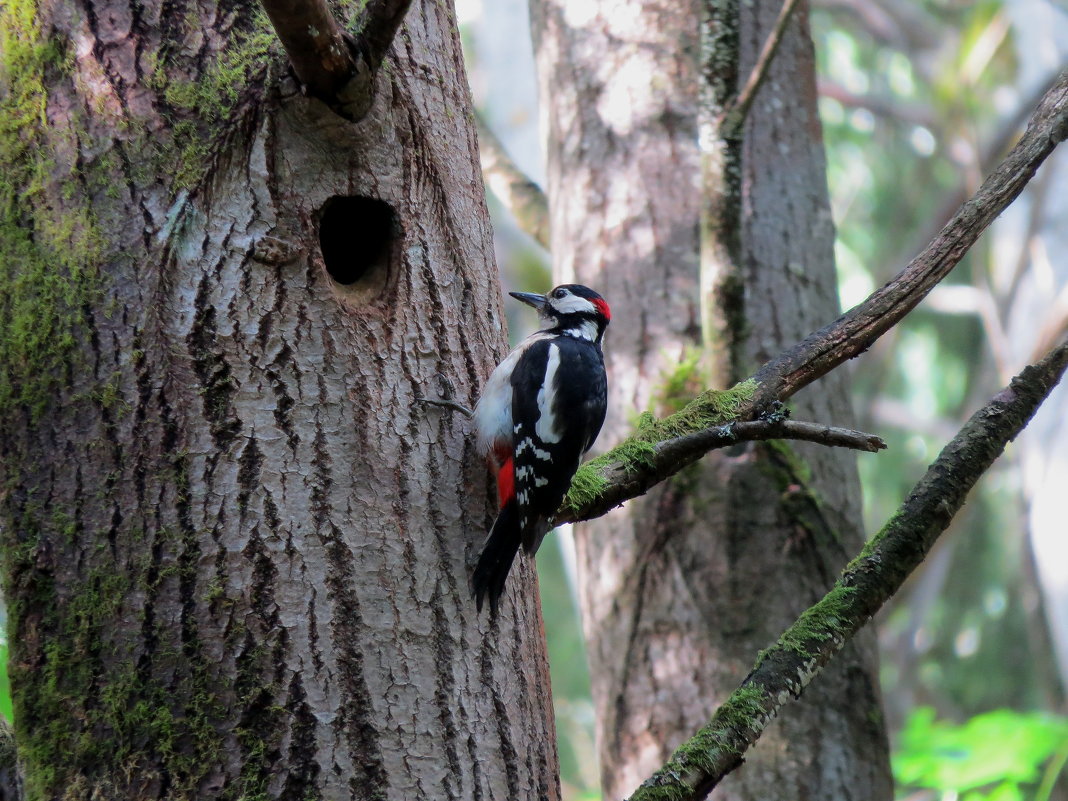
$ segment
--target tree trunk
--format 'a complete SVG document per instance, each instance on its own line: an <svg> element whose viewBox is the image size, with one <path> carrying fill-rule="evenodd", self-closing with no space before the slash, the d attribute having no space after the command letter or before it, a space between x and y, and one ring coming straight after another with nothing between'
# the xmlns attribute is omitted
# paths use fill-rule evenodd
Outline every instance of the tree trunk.
<svg viewBox="0 0 1068 801"><path fill-rule="evenodd" d="M837 313L831 222L806 12L798 10L739 140L721 140L703 164L697 136L748 74L780 8L780 0L758 0L752 4L673 2L586 5L583 13L561 0L538 0L532 13L549 141L548 182L557 278L575 278L601 291L613 306L614 322L605 346L612 400L601 448L619 439L638 410L671 411L673 401L706 385L726 386ZM576 527L583 614L589 645L606 798L628 795L740 683L761 649L824 591L861 543L859 489L853 455L802 447L746 446L710 458L602 520ZM872 636L862 636L806 691L716 793L722 798L890 798L891 787ZM795 415L847 426L851 420L846 381L841 371L796 398ZM702 315L714 352L693 356L702 341ZM700 64L708 90L699 109ZM697 21L704 15L708 35L699 43ZM702 286L707 287L707 316L700 309ZM709 210L702 238L702 204ZM701 190L702 170L712 179Z"/></svg>
<svg viewBox="0 0 1068 801"><path fill-rule="evenodd" d="M40 10L21 0L0 8L4 63L0 73L0 279L3 283L0 425L5 594L9 603L16 734L31 799L554 799L559 793L542 627L529 568L515 570L512 598L497 620L477 616L468 589L469 568L492 518L492 493L462 418L415 398L451 396L468 405L506 343L461 53L450 4L415 3L378 81L376 103L367 119L352 125L298 92L263 13L253 4L63 2Z"/></svg>
<svg viewBox="0 0 1068 801"><path fill-rule="evenodd" d="M1068 157L1062 152L1052 154L1040 177L995 224L991 284L999 299L1006 348L1011 361L1005 371L1034 359L1034 353L1044 352L1068 327L1068 262L1051 254L1063 253L1068 237L1063 222L1068 211L1068 199L1060 188L1068 178ZM1068 479L1068 428L1063 411L1068 407L1068 387L1060 385L1018 440L1017 451L1020 461L1031 553L1034 561L1034 584L1044 603L1027 603L1046 624L1056 676L1043 675L1044 660L1036 659L1037 684L1049 687L1050 706L1062 705L1068 690L1068 553L1064 533L1064 488ZM1024 2L1006 6L1015 28L1018 95L1028 97L1068 59L1068 37L1064 29L1065 10L1035 2Z"/></svg>

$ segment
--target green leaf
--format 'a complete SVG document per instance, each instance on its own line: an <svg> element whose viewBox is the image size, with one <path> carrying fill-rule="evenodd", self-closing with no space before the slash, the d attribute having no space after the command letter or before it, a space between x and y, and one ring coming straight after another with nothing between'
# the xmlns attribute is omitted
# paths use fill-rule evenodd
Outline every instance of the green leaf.
<svg viewBox="0 0 1068 801"><path fill-rule="evenodd" d="M1021 713L1008 710L997 710L974 717L960 725L935 720L933 709L921 708L913 713L902 732L901 747L893 761L895 776L900 783L920 787L961 792L997 784L1001 785L981 797L998 801L1013 801L1019 797L1017 784L1038 782L1043 764L1060 748L1068 742L1068 719L1040 713Z"/></svg>

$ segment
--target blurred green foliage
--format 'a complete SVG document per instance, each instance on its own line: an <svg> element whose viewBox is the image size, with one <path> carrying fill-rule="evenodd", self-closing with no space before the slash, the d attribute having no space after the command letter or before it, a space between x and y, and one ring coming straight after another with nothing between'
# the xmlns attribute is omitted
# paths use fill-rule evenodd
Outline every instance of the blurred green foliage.
<svg viewBox="0 0 1068 801"><path fill-rule="evenodd" d="M9 649L7 640L5 636L0 635L0 712L9 722L13 722L12 702L7 668L9 653Z"/></svg>
<svg viewBox="0 0 1068 801"><path fill-rule="evenodd" d="M924 789L935 790L968 801L1047 801L1054 782L1068 760L1068 719L1040 713L1021 713L1003 709L977 715L959 725L937 720L934 709L924 707L913 710L901 734L899 746L893 757L893 770L901 793Z"/></svg>
<svg viewBox="0 0 1068 801"><path fill-rule="evenodd" d="M595 801L601 797L596 788L600 785L593 731L593 710L589 674L584 641L574 590L574 583L565 565L563 535L557 530L538 552L536 556L543 616L546 624L548 652L557 731L561 778L568 798L574 801Z"/></svg>

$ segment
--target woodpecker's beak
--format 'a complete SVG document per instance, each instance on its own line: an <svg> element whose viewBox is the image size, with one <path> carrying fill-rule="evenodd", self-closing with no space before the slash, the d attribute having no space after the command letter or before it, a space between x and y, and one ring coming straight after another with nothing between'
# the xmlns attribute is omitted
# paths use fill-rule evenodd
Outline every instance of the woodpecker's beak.
<svg viewBox="0 0 1068 801"><path fill-rule="evenodd" d="M547 296L535 293L515 292L508 293L514 298L536 309L539 313L542 313L548 302Z"/></svg>

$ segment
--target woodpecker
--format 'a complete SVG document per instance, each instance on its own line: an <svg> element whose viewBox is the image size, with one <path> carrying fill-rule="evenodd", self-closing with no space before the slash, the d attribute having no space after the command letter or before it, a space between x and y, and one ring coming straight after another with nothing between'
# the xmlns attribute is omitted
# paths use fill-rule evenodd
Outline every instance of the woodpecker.
<svg viewBox="0 0 1068 801"><path fill-rule="evenodd" d="M527 554L533 554L552 525L552 518L563 499L583 455L593 446L606 414L607 386L601 343L611 317L609 305L599 294L582 285L564 284L545 294L511 292L511 296L535 308L546 326L521 342L492 372L474 412L478 448L486 455L497 478L499 510L473 574L472 585L479 612L487 596L495 613L510 569L521 543Z"/></svg>

